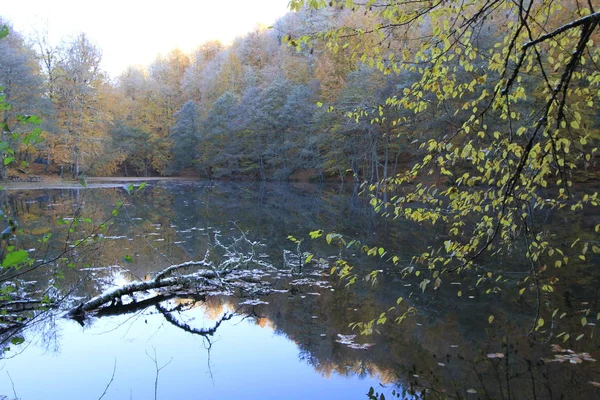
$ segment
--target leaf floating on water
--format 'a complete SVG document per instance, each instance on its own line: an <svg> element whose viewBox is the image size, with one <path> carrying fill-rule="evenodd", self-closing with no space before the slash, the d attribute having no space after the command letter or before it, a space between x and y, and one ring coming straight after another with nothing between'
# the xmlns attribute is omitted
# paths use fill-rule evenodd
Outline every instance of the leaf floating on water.
<svg viewBox="0 0 600 400"><path fill-rule="evenodd" d="M335 341L341 344L345 344L345 345L353 343L353 341L356 336L357 335L345 335L339 334L337 335L339 339Z"/></svg>
<svg viewBox="0 0 600 400"><path fill-rule="evenodd" d="M595 387L600 388L600 383L594 381L590 381L587 383L589 383Z"/></svg>
<svg viewBox="0 0 600 400"><path fill-rule="evenodd" d="M476 390L471 388L472 389L468 389L466 392L470 394L476 394L477 392Z"/></svg>
<svg viewBox="0 0 600 400"><path fill-rule="evenodd" d="M362 350L366 350L374 345L371 343L357 344L359 343L353 343L346 346L352 349Z"/></svg>
<svg viewBox="0 0 600 400"><path fill-rule="evenodd" d="M593 358L592 358L590 354L585 352L577 354L571 350L562 350L562 352L567 354L555 354L553 359L542 359L546 362L558 362L562 363L564 362L568 362L572 364L582 364L584 361L593 362L597 361Z"/></svg>
<svg viewBox="0 0 600 400"><path fill-rule="evenodd" d="M501 359L505 357L504 353L491 353L486 356L490 359Z"/></svg>
<svg viewBox="0 0 600 400"><path fill-rule="evenodd" d="M353 342L357 335L347 335L337 334L338 338L336 342L344 345L348 347L348 348L360 350L365 350L373 346L375 344L369 343L367 343L361 344Z"/></svg>
<svg viewBox="0 0 600 400"><path fill-rule="evenodd" d="M551 347L552 351L555 352L564 352L575 353L571 350L567 350L563 349L560 345L556 344L552 344Z"/></svg>
<svg viewBox="0 0 600 400"><path fill-rule="evenodd" d="M264 304L266 305L269 304L268 302L257 299L248 299L238 304L241 305L250 305L254 306Z"/></svg>

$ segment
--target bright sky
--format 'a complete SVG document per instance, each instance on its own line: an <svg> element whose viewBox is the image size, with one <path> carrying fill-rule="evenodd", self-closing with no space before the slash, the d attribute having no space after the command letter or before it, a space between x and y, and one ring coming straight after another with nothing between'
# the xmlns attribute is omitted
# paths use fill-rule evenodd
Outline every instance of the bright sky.
<svg viewBox="0 0 600 400"><path fill-rule="evenodd" d="M62 39L84 32L103 51L103 68L114 77L130 65L149 65L160 54L164 54L178 47L187 53L208 40L217 39L226 44L252 30L259 24L271 25L288 11L288 0L107 0L98 1L74 0L0 0L0 16L12 22L15 29L25 35L48 24L49 38L55 44Z"/></svg>

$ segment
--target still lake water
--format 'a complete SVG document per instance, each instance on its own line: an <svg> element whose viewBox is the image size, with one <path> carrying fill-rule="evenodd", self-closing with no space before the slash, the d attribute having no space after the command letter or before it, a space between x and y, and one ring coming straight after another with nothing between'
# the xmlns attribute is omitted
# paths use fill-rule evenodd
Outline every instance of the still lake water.
<svg viewBox="0 0 600 400"><path fill-rule="evenodd" d="M211 328L227 311L236 311L235 316L221 324L213 336L199 336L171 323L154 307L91 319L84 327L53 312L44 315L24 333L25 343L13 347L0 361L0 399L99 399L170 399L208 398L233 399L365 399L371 387L388 398L403 397L402 389L414 389L432 398L599 398L600 390L589 382L600 382L598 362L571 363L543 362L554 357L551 345L563 341L527 337L536 310L532 301L518 300L510 290L489 294L475 285L476 276L442 286L439 291L421 293L417 281L402 279L391 263L327 245L324 240L310 240L308 232L319 229L341 233L366 244L382 246L391 253L400 255L404 265L431 243L437 232L401 221L381 220L351 187L247 183L165 182L151 182L143 192L129 197L122 187L5 191L2 196L3 210L16 218L23 230L17 240L34 257L44 257L76 239L56 220L78 213L97 222L106 220L119 200L125 204L99 246L76 255L81 264L61 272L51 267L34 272L32 288L55 279L55 297L64 297L65 308L116 284L128 283L172 264L200 258L217 243L230 244L245 231L250 240L260 240L259 259L279 269L269 277L279 292L250 303L234 296L215 296L182 308L176 317L193 328ZM573 266L577 275L563 278L569 289L546 302L560 303L576 324L581 309L598 310L598 275L592 258L589 264ZM354 337L348 323L375 319L401 296L419 312L401 324L382 324L374 335ZM329 274L330 265L339 255L352 262L357 270L382 269L383 279L375 286L360 281L350 287ZM572 345L573 351L591 351L593 358L600 356L593 317L587 337ZM303 240L300 251L312 251L322 262L298 269L297 246L286 238L290 235ZM518 272L522 260L511 257L487 261ZM36 241L56 226L49 250ZM587 221L570 221L569 225L575 231ZM545 215L545 223L566 223ZM495 315L495 324L488 323L489 315Z"/></svg>

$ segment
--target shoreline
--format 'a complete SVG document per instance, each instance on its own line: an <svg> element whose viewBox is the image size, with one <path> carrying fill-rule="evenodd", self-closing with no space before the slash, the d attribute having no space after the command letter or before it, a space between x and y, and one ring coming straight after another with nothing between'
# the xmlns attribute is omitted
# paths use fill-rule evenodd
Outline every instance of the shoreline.
<svg viewBox="0 0 600 400"><path fill-rule="evenodd" d="M202 181L197 178L175 177L111 177L92 177L86 178L86 186L82 185L79 181L69 180L45 180L42 176L42 181L32 182L19 181L13 182L9 181L5 182L0 182L0 189L9 191L14 190L37 190L60 189L85 189L122 187L126 184L131 183L166 181Z"/></svg>

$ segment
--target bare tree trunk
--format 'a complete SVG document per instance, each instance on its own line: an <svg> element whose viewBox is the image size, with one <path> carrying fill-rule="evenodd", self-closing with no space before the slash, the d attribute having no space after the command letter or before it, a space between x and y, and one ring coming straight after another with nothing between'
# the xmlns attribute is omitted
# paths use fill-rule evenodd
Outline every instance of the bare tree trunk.
<svg viewBox="0 0 600 400"><path fill-rule="evenodd" d="M0 159L0 181L4 181L8 180L8 166L4 164L4 160L7 154L2 153ZM5 109L3 119L3 127L1 127L0 137L2 142L7 141L6 133L4 127L8 127L8 110Z"/></svg>

